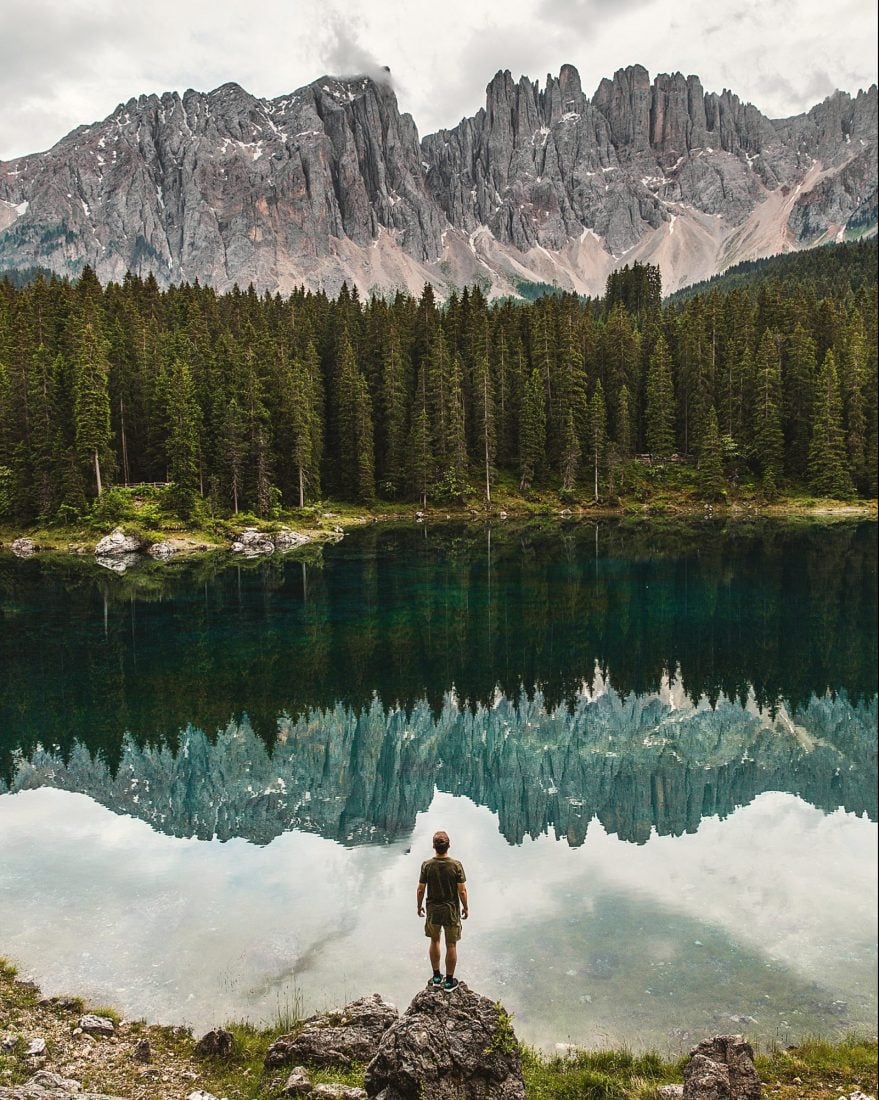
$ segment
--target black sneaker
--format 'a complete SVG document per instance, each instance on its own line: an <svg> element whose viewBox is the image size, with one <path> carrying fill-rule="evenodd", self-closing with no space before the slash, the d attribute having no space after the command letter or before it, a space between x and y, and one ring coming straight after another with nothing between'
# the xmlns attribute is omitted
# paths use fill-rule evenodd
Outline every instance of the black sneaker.
<svg viewBox="0 0 879 1100"><path fill-rule="evenodd" d="M442 982L442 988L447 991L450 991L456 988L460 984L457 978L448 975Z"/></svg>
<svg viewBox="0 0 879 1100"><path fill-rule="evenodd" d="M433 975L429 984L433 986L439 988L443 983L443 977L440 971L436 971Z"/></svg>

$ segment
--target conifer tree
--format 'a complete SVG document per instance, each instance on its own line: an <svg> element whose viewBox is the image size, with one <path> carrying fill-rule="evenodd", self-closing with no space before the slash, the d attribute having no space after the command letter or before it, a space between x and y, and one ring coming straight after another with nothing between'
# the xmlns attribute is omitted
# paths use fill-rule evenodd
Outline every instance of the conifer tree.
<svg viewBox="0 0 879 1100"><path fill-rule="evenodd" d="M406 399L403 360L397 328L391 325L388 331L382 364L382 421L381 425L382 445L380 480L395 496L403 486L405 459Z"/></svg>
<svg viewBox="0 0 879 1100"><path fill-rule="evenodd" d="M655 457L666 458L673 454L675 448L674 433L674 395L671 368L671 359L664 336L660 335L654 348L648 371L646 399L646 439L648 450Z"/></svg>
<svg viewBox="0 0 879 1100"><path fill-rule="evenodd" d="M369 504L375 500L374 449L372 406L368 388L365 378L358 371L355 380L354 439L356 466L356 497L362 502Z"/></svg>
<svg viewBox="0 0 879 1100"><path fill-rule="evenodd" d="M103 488L101 464L107 465L111 440L108 344L95 321L88 319L81 325L76 339L74 365L74 417L76 450L83 462L92 468L97 496L102 494Z"/></svg>
<svg viewBox="0 0 879 1100"><path fill-rule="evenodd" d="M803 325L797 323L787 343L783 379L785 444L785 465L789 475L796 479L803 479L807 470L815 382L817 370L815 344Z"/></svg>
<svg viewBox="0 0 879 1100"><path fill-rule="evenodd" d="M608 432L607 425L607 414L603 388L600 379L596 381L594 393L590 403L590 453L592 461L594 484L594 498L597 502L599 498L599 474L605 465Z"/></svg>
<svg viewBox="0 0 879 1100"><path fill-rule="evenodd" d="M720 436L716 412L712 403L707 410L705 426L701 441L698 462L697 479L700 496L707 500L718 500L724 495L724 484L723 461Z"/></svg>
<svg viewBox="0 0 879 1100"><path fill-rule="evenodd" d="M487 354L481 352L475 361L473 375L473 388L474 420L477 428L479 448L484 469L485 499L487 503L491 503L492 472L495 460L497 446L494 387Z"/></svg>
<svg viewBox="0 0 879 1100"><path fill-rule="evenodd" d="M581 456L581 449L574 421L573 411L569 408L567 412L563 441L562 462L562 490L568 493L573 491L576 484Z"/></svg>
<svg viewBox="0 0 879 1100"><path fill-rule="evenodd" d="M167 466L169 480L174 484L172 497L176 511L187 519L192 513L199 490L199 445L200 411L196 402L194 386L189 366L186 361L178 357L173 362L170 373L170 399L168 403L169 427L167 446Z"/></svg>
<svg viewBox="0 0 879 1100"><path fill-rule="evenodd" d="M409 438L410 470L410 482L420 501L422 508L426 508L432 471L430 426L429 421L425 371L423 367L419 372L416 389L415 402Z"/></svg>
<svg viewBox="0 0 879 1100"><path fill-rule="evenodd" d="M546 420L543 382L539 369L535 368L531 372L526 384L523 396L520 416L519 443L520 489L526 493L540 472L544 458L546 445Z"/></svg>
<svg viewBox="0 0 879 1100"><path fill-rule="evenodd" d="M467 462L466 425L463 386L463 375L460 357L456 354L453 359L450 378L448 412L448 433L446 442L447 468L456 486L463 487L467 480Z"/></svg>
<svg viewBox="0 0 879 1100"><path fill-rule="evenodd" d="M867 423L865 386L867 371L867 351L863 323L856 310L852 310L848 326L845 356L844 382L840 385L843 401L843 413L848 461L848 465L855 483L860 489L866 486Z"/></svg>
<svg viewBox="0 0 879 1100"><path fill-rule="evenodd" d="M771 329L766 329L761 336L755 364L756 374L752 419L753 429L751 452L755 466L765 479L771 476L772 486L777 485L783 470L784 441L781 422L781 383L779 353L775 332Z"/></svg>
<svg viewBox="0 0 879 1100"><path fill-rule="evenodd" d="M811 488L818 495L844 499L851 495L852 488L846 465L845 443L842 420L842 406L837 376L835 358L832 351L828 350L820 368L816 386L814 423L809 455L809 475Z"/></svg>

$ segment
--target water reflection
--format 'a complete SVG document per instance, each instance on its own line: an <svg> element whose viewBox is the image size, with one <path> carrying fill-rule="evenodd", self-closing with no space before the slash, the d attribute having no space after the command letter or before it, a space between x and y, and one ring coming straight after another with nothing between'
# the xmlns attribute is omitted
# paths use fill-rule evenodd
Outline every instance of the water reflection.
<svg viewBox="0 0 879 1100"><path fill-rule="evenodd" d="M308 831L348 844L387 842L410 834L417 814L429 806L435 790L464 795L497 813L500 831L512 844L550 831L574 847L583 844L592 819L623 840L644 843L652 832L674 836L696 831L703 816L724 816L767 790L796 793L818 808L876 816L876 701L853 704L843 695L813 700L792 712L783 705L761 713L754 700L693 704L680 687L667 682L658 694L623 698L596 673L572 706L549 709L539 693L514 705L499 693L492 706L462 707L449 695L437 717L424 700L407 713L398 708L387 709L377 700L359 713L341 705L296 719L282 717L277 742L268 749L246 721L231 724L214 739L189 726L175 749L143 745L126 736L116 770L79 743L67 757L39 750L16 762L12 790L49 786L85 793L115 812L131 814L167 834L225 840L240 836L263 845L290 828Z"/></svg>

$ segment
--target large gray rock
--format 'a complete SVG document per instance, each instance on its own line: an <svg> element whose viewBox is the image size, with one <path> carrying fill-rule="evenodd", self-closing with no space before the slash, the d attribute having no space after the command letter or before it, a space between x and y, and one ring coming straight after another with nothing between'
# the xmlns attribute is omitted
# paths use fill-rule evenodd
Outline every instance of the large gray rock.
<svg viewBox="0 0 879 1100"><path fill-rule="evenodd" d="M753 1047L740 1035L721 1035L703 1041L690 1051L690 1060L684 1070L683 1100L760 1100L762 1091L760 1080L755 1068Z"/></svg>
<svg viewBox="0 0 879 1100"><path fill-rule="evenodd" d="M508 1020L493 1002L477 994L462 983L451 992L428 988L417 995L399 1021L386 1031L365 1075L367 1093L378 1100L524 1100L525 1094L518 1045Z"/></svg>
<svg viewBox="0 0 879 1100"><path fill-rule="evenodd" d="M112 1019L94 1014L86 1014L80 1018L78 1026L85 1032L94 1035L102 1035L109 1036L114 1034L115 1030L115 1026Z"/></svg>
<svg viewBox="0 0 879 1100"><path fill-rule="evenodd" d="M275 549L275 544L271 535L261 532L254 528L246 528L234 537L230 549L235 553L240 553L247 557L251 557L273 553Z"/></svg>
<svg viewBox="0 0 879 1100"><path fill-rule="evenodd" d="M9 1087L0 1087L0 1100L72 1100L117 1100L102 1094L81 1090L81 1084L75 1080L64 1078L59 1075L45 1071L39 1071L23 1084Z"/></svg>
<svg viewBox="0 0 879 1100"><path fill-rule="evenodd" d="M25 558L30 557L38 550L38 546L34 540L27 538L17 538L11 543L10 548L13 554L21 558Z"/></svg>
<svg viewBox="0 0 879 1100"><path fill-rule="evenodd" d="M228 1030L217 1028L207 1032L194 1046L194 1054L203 1057L228 1057L232 1052L234 1044L234 1037Z"/></svg>
<svg viewBox="0 0 879 1100"><path fill-rule="evenodd" d="M100 539L95 548L95 555L100 559L124 558L125 556L139 552L144 544L138 536L126 535L121 527L117 527L108 535Z"/></svg>
<svg viewBox="0 0 879 1100"><path fill-rule="evenodd" d="M349 1066L356 1062L365 1063L372 1057L383 1034L398 1018L397 1008L377 994L357 999L338 1012L319 1014L308 1018L298 1032L281 1037L269 1047L265 1060L266 1068L272 1068L293 1062L316 1066Z"/></svg>

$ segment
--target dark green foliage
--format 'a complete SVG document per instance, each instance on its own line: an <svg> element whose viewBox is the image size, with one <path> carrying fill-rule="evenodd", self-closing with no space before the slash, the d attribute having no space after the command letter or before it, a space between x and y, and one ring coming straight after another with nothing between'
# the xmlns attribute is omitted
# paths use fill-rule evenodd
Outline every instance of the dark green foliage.
<svg viewBox="0 0 879 1100"><path fill-rule="evenodd" d="M823 496L843 498L851 496L852 488L845 461L845 445L842 421L842 408L835 361L832 351L828 351L821 366L816 386L814 427L809 455L809 471L810 485L814 492Z"/></svg>
<svg viewBox="0 0 879 1100"><path fill-rule="evenodd" d="M323 492L351 501L451 499L493 495L496 478L573 494L587 479L592 494L613 497L615 477L648 501L654 488L629 461L637 452L696 459L703 493L715 494L718 447L725 479L752 478L771 496L783 484L876 494L877 438L876 280L865 276L863 259L876 251L865 243L843 252L823 248L797 258L799 281L769 279L660 306L657 269L639 265L611 276L606 301L590 303L568 293L543 297L531 304L489 303L478 289L467 289L440 308L428 287L420 297L363 303L345 287L336 300L299 290L286 299L236 290L219 298L209 287L177 286L161 292L154 279L133 276L103 289L87 267L78 283L36 275L23 286L0 280L0 442L4 511L15 522L64 520L88 511L90 499L109 484L173 483L172 505L185 516L207 501L215 513L246 511L264 516L319 500ZM835 391L825 376L822 404L817 366L833 356Z"/></svg>

